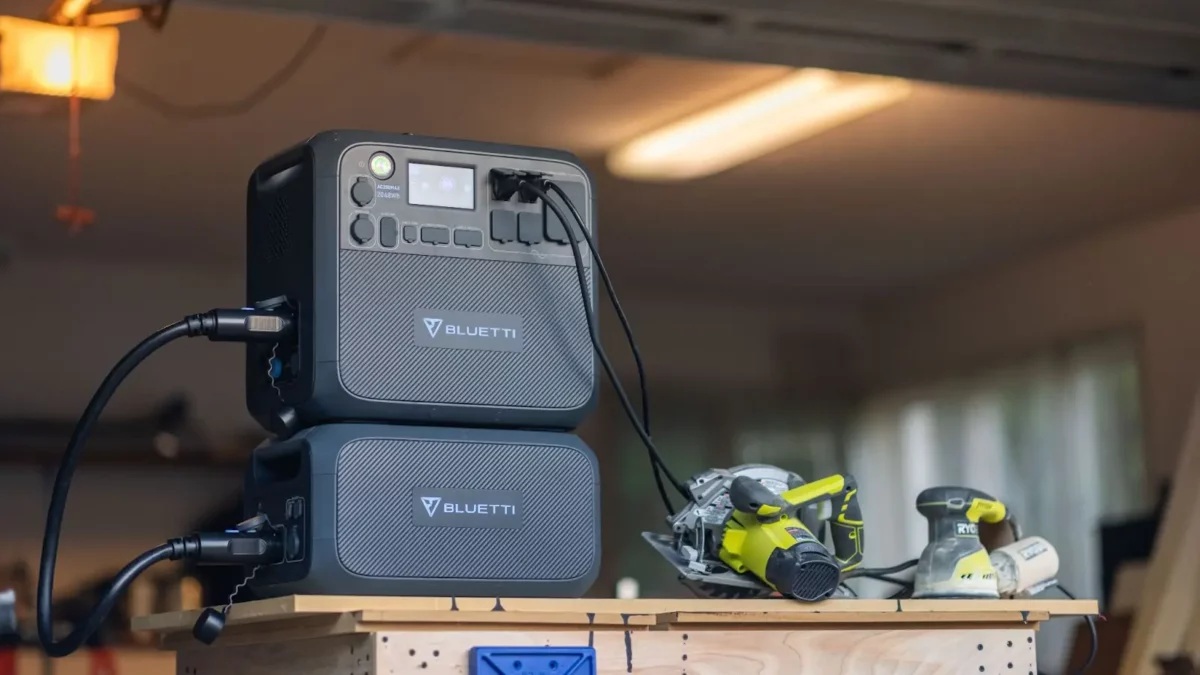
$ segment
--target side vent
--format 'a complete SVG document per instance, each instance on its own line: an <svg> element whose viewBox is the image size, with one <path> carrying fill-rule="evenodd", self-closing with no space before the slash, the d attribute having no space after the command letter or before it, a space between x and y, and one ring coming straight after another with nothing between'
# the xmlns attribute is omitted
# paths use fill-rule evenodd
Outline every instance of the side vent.
<svg viewBox="0 0 1200 675"><path fill-rule="evenodd" d="M265 235L265 258L267 262L273 263L286 256L290 240L290 214L287 199L282 194L277 194L268 215L267 222L267 231Z"/></svg>

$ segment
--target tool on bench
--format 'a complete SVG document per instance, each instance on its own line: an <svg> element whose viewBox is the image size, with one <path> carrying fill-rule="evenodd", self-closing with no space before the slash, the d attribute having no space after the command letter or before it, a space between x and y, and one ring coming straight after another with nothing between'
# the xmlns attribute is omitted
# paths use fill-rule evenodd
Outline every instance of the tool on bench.
<svg viewBox="0 0 1200 675"><path fill-rule="evenodd" d="M807 484L798 475L769 465L744 465L728 470L713 469L694 476L688 483L693 499L670 519L674 535L643 533L644 538L677 568L684 583L700 595L712 597L763 597L775 592L808 602L829 598L839 587L842 574L861 564L863 553L863 526L855 481L849 475L835 475ZM832 525L833 554L822 543L826 520Z"/></svg>
<svg viewBox="0 0 1200 675"><path fill-rule="evenodd" d="M946 486L926 489L918 495L916 505L918 511L928 519L929 541L919 559L915 572L913 598L998 598L998 587L995 569L987 552L979 537L979 524L1008 522L1013 529L1014 540L1020 540L1020 534L1005 505L984 492L970 488Z"/></svg>

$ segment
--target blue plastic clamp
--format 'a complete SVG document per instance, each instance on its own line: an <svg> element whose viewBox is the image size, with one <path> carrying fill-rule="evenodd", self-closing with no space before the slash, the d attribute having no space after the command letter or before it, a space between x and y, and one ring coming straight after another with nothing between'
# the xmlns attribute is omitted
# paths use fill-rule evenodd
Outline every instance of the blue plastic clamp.
<svg viewBox="0 0 1200 675"><path fill-rule="evenodd" d="M477 647L471 649L469 655L469 675L596 675L596 660L594 647Z"/></svg>

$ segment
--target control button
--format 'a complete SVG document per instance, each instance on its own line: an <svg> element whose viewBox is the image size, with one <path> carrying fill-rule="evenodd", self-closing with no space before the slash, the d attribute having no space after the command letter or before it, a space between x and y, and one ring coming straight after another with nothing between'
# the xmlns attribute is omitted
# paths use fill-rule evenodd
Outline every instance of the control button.
<svg viewBox="0 0 1200 675"><path fill-rule="evenodd" d="M531 245L543 242L543 228L542 215L539 213L527 212L521 212L518 216L518 239L523 243Z"/></svg>
<svg viewBox="0 0 1200 675"><path fill-rule="evenodd" d="M398 221L393 217L381 217L379 224L380 228L380 243L383 247L390 248L395 248L398 243Z"/></svg>
<svg viewBox="0 0 1200 675"><path fill-rule="evenodd" d="M456 229L454 232L454 244L458 246L469 247L482 247L483 243L483 235L481 231L472 229Z"/></svg>
<svg viewBox="0 0 1200 675"><path fill-rule="evenodd" d="M294 502L293 513L296 518L302 518L304 514L304 499L300 497L296 497L289 501Z"/></svg>
<svg viewBox="0 0 1200 675"><path fill-rule="evenodd" d="M546 238L559 244L570 244L570 239L563 223L550 207L546 207L545 211L546 221ZM586 207L586 194L585 187L582 183L572 182L557 183L566 194L575 208L586 220L588 211ZM558 194L551 191L551 197L573 227L577 228L570 210ZM573 229L574 232L578 235L578 229Z"/></svg>
<svg viewBox="0 0 1200 675"><path fill-rule="evenodd" d="M351 199L359 206L365 206L370 203L374 198L375 191L370 181L365 178L359 178L354 184L351 189Z"/></svg>
<svg viewBox="0 0 1200 675"><path fill-rule="evenodd" d="M405 242L412 243L416 242L418 238L418 231L416 225L403 225L403 238Z"/></svg>
<svg viewBox="0 0 1200 675"><path fill-rule="evenodd" d="M517 237L517 215L514 211L498 210L491 211L491 238L499 242L506 243L515 241Z"/></svg>
<svg viewBox="0 0 1200 675"><path fill-rule="evenodd" d="M374 238L375 228L369 217L365 215L358 215L352 223L350 230L351 236L354 241L361 245L368 244Z"/></svg>
<svg viewBox="0 0 1200 675"><path fill-rule="evenodd" d="M450 233L448 228L435 226L425 226L421 228L421 242L438 245L450 244Z"/></svg>

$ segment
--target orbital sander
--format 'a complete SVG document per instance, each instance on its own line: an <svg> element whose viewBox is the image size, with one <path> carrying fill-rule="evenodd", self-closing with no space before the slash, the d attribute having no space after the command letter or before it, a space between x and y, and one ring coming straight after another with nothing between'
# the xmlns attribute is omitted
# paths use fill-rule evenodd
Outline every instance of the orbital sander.
<svg viewBox="0 0 1200 675"><path fill-rule="evenodd" d="M1028 597L1055 585L1059 563L1057 553L1048 541L1040 537L1022 538L1021 529L1011 512L1002 502L979 490L963 487L944 486L926 489L918 495L916 505L918 511L928 519L930 540L918 560L913 581L913 598L997 598ZM980 523L1007 524L1012 533L1012 543L989 552L979 538Z"/></svg>

